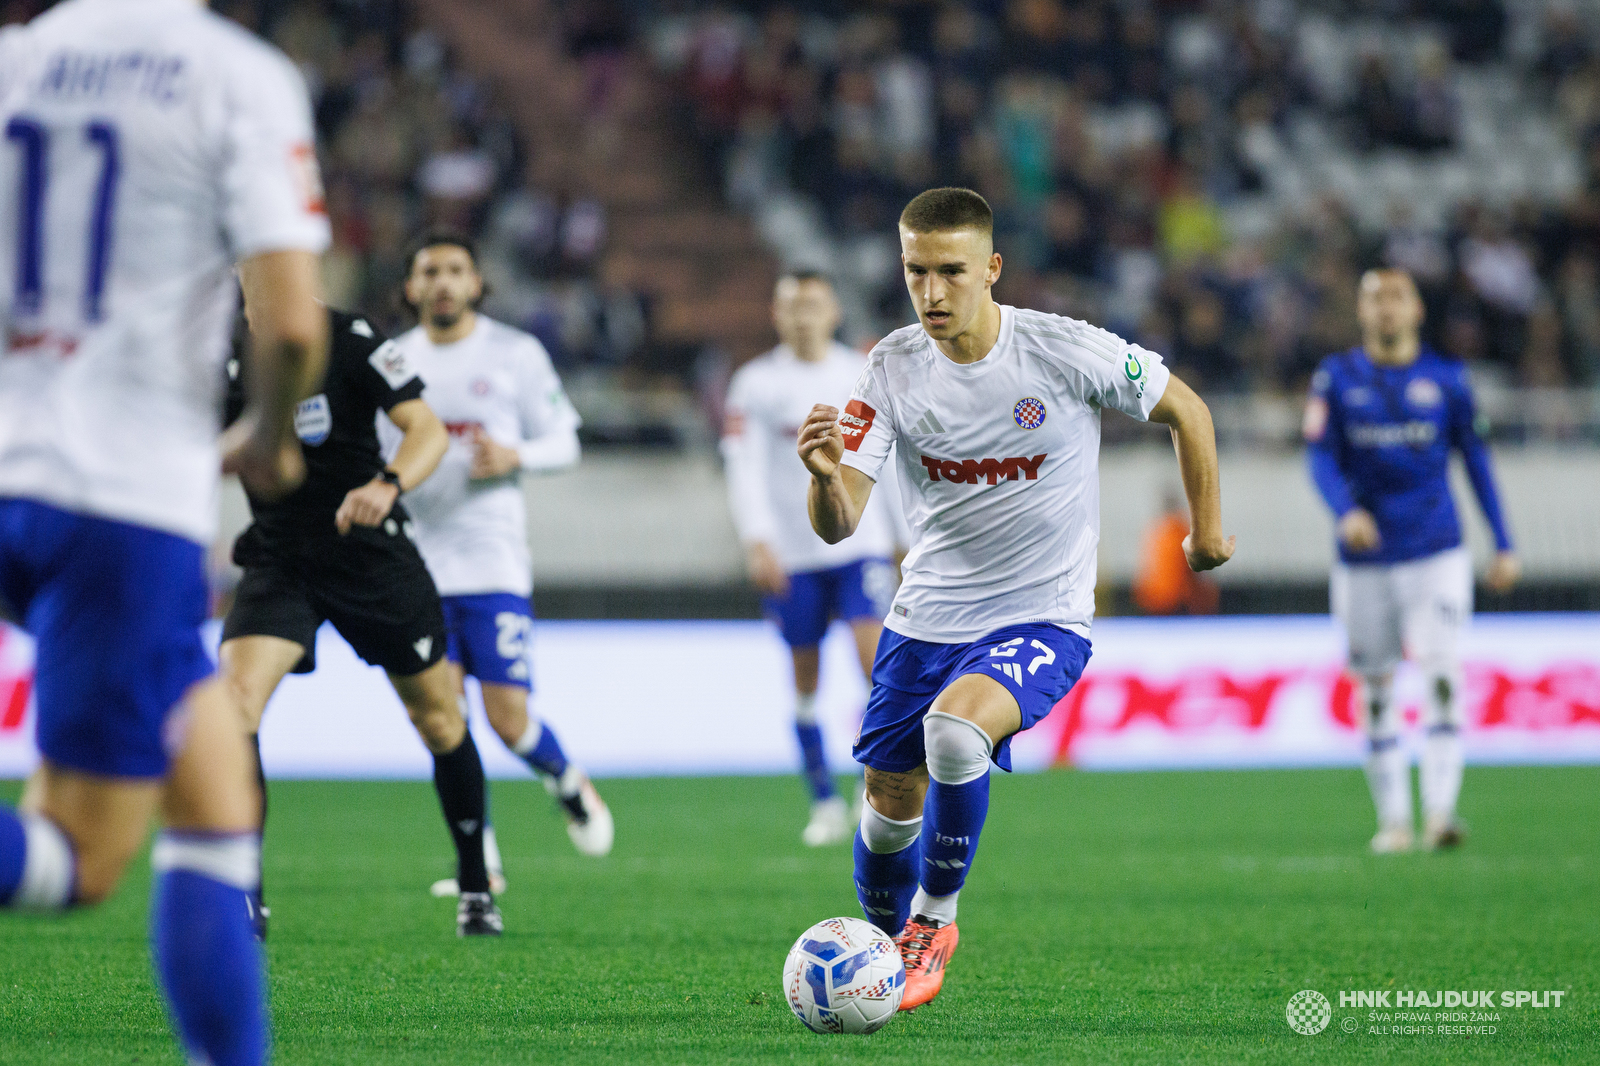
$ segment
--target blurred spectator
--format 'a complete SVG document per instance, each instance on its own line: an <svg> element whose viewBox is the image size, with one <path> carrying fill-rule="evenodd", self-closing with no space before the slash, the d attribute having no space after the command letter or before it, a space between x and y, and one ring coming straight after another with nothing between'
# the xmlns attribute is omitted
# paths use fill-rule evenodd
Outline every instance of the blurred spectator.
<svg viewBox="0 0 1600 1066"><path fill-rule="evenodd" d="M1044 227L1048 250L1042 266L1047 271L1065 273L1086 278L1095 276L1099 270L1102 247L1100 226L1096 225L1084 200L1074 192L1064 190L1053 194L1046 206Z"/></svg>
<svg viewBox="0 0 1600 1066"><path fill-rule="evenodd" d="M1430 43L1420 47L1417 62L1417 75L1409 103L1407 135L1410 147L1429 151L1449 148L1455 142L1459 120L1459 103L1452 83L1448 57L1443 48Z"/></svg>
<svg viewBox="0 0 1600 1066"><path fill-rule="evenodd" d="M1567 362L1575 383L1592 386L1600 383L1600 266L1593 255L1575 251L1564 260L1558 273L1557 303L1568 339Z"/></svg>
<svg viewBox="0 0 1600 1066"><path fill-rule="evenodd" d="M1176 493L1168 491L1163 496L1161 513L1147 528L1141 541L1138 568L1132 588L1133 603L1144 615L1207 615L1216 613L1220 593L1213 582L1190 570L1183 548L1183 542L1189 531L1186 509Z"/></svg>
<svg viewBox="0 0 1600 1066"><path fill-rule="evenodd" d="M1542 44L1535 69L1551 91L1587 65L1593 57L1593 48L1588 40L1581 20L1574 9L1554 4L1545 13Z"/></svg>
<svg viewBox="0 0 1600 1066"><path fill-rule="evenodd" d="M1386 145L1398 145L1405 142L1407 123L1403 98L1382 52L1375 50L1363 57L1353 106L1364 140L1364 146L1370 148Z"/></svg>
<svg viewBox="0 0 1600 1066"><path fill-rule="evenodd" d="M1461 269L1484 306L1487 347L1485 355L1513 368L1520 360L1529 320L1540 298L1541 284L1526 249L1510 232L1503 217L1495 212L1483 212L1475 230L1461 245Z"/></svg>
<svg viewBox="0 0 1600 1066"><path fill-rule="evenodd" d="M1213 257L1221 251L1226 242L1226 223L1219 206L1204 190L1197 174L1192 168L1183 167L1178 170L1173 190L1163 201L1160 212L1159 227L1162 247L1169 262L1178 267L1186 266L1203 257Z"/></svg>
<svg viewBox="0 0 1600 1066"><path fill-rule="evenodd" d="M1419 14L1439 20L1448 29L1453 57L1463 62L1480 63L1495 59L1501 54L1508 18L1503 0L1418 0L1417 9Z"/></svg>
<svg viewBox="0 0 1600 1066"><path fill-rule="evenodd" d="M1369 149L1387 146L1432 151L1448 148L1455 142L1460 108L1452 82L1448 56L1443 48L1429 42L1418 48L1415 77L1406 85L1394 75L1383 52L1374 50L1363 57L1354 107L1363 137L1363 146Z"/></svg>
<svg viewBox="0 0 1600 1066"><path fill-rule="evenodd" d="M1103 0L951 0L854 5L794 0L751 19L752 7L684 0L660 24L684 28L682 81L699 135L713 141L721 186L759 217L786 191L813 200L825 231L783 246L781 254L831 255L862 295L847 327L865 342L906 321L901 281L882 245L904 200L931 183L970 185L991 200L1007 265L998 296L1096 320L1167 353L1213 388L1298 389L1321 356L1355 342L1351 298L1359 271L1385 261L1410 269L1425 294L1428 340L1462 357L1499 359L1527 380L1588 375L1600 311L1590 312L1592 266L1600 263L1600 52L1585 21L1551 3L1511 50L1504 0L1424 0L1403 4L1221 3L1205 0L1120 5ZM1554 189L1567 179L1547 146L1548 119L1560 116L1579 154L1586 184L1567 204L1548 199L1489 234L1459 203L1477 195L1500 205L1523 186ZM1549 112L1518 115L1520 86L1534 76L1548 89ZM1502 132L1515 114L1518 142L1488 165L1481 130ZM1456 64L1498 64L1487 80ZM1363 29L1360 17L1382 18L1382 34Z"/></svg>
<svg viewBox="0 0 1600 1066"><path fill-rule="evenodd" d="M494 161L477 146L467 129L457 128L451 131L448 142L425 159L417 176L418 187L429 202L427 209L429 225L460 231L472 232L478 230L479 212L495 186L497 176Z"/></svg>

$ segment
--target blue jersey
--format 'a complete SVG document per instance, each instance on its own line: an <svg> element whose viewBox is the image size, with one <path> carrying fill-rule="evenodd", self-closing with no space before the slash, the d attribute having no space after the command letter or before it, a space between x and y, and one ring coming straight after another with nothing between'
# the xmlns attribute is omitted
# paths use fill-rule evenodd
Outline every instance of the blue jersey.
<svg viewBox="0 0 1600 1066"><path fill-rule="evenodd" d="M1412 364L1402 367L1376 366L1360 347L1324 358L1313 379L1304 425L1312 478L1336 518L1359 506L1374 515L1382 540L1377 550L1358 554L1339 544L1340 556L1347 563L1399 563L1458 547L1462 532L1447 481L1451 450L1461 451L1474 492L1492 529L1498 551L1510 550L1511 543L1500 507L1487 448L1476 427L1474 403L1464 365L1424 348Z"/></svg>

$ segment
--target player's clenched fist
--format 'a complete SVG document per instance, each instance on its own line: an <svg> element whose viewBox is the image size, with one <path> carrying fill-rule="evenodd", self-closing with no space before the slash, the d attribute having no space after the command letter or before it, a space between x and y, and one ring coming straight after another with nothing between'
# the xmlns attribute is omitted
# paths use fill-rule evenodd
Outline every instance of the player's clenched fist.
<svg viewBox="0 0 1600 1066"><path fill-rule="evenodd" d="M297 489L304 479L306 471L299 443L292 435L280 442L274 442L269 435L261 432L259 419L255 411L248 411L226 430L220 442L223 474L237 474L248 491L265 500L281 499Z"/></svg>
<svg viewBox="0 0 1600 1066"><path fill-rule="evenodd" d="M1337 536L1352 552L1361 553L1375 550L1381 546L1382 538L1375 519L1371 513L1363 508L1357 507L1349 511L1337 522Z"/></svg>
<svg viewBox="0 0 1600 1066"><path fill-rule="evenodd" d="M353 525L376 527L389 515L399 494L398 487L380 478L375 478L366 484L349 491L335 515L335 526L340 535L347 534Z"/></svg>
<svg viewBox="0 0 1600 1066"><path fill-rule="evenodd" d="M1234 553L1236 542L1236 536L1209 538L1197 542L1192 534L1184 538L1182 546L1190 569L1195 572L1201 572L1213 569L1228 561Z"/></svg>
<svg viewBox="0 0 1600 1066"><path fill-rule="evenodd" d="M814 475L820 477L831 477L838 469L844 450L844 439L838 424L839 410L829 405L817 404L812 408L800 430L798 440L798 452L807 469Z"/></svg>

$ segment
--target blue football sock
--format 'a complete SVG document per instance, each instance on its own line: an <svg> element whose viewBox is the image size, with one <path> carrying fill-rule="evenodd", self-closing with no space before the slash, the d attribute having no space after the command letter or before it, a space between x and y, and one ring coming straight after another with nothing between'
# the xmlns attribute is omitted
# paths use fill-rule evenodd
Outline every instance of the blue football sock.
<svg viewBox="0 0 1600 1066"><path fill-rule="evenodd" d="M167 831L159 835L151 859L156 874L151 911L151 939L156 968L181 1040L192 1058L218 1066L259 1066L267 1061L268 1034L262 955L251 926L247 900L259 870L259 838L252 834L195 834Z"/></svg>
<svg viewBox="0 0 1600 1066"><path fill-rule="evenodd" d="M923 888L929 896L946 896L961 889L973 862L989 802L989 772L985 771L981 776L958 786L930 781L924 808L924 819L920 839L922 858L920 879Z"/></svg>
<svg viewBox="0 0 1600 1066"><path fill-rule="evenodd" d="M516 747L515 751L536 773L559 779L567 770L569 762L557 738L547 724L537 719L533 719L522 741ZM529 737L537 729L537 741L530 741Z"/></svg>
<svg viewBox="0 0 1600 1066"><path fill-rule="evenodd" d="M835 786L827 766L823 750L823 742L820 728L815 724L796 722L795 729L802 754L804 774L812 792L815 801L827 800L835 796Z"/></svg>
<svg viewBox="0 0 1600 1066"><path fill-rule="evenodd" d="M854 878L859 901L867 920L892 936L897 935L904 926L909 915L910 904L917 887L917 870L919 850L916 839L899 851L881 854L873 852L866 844L858 827L854 840Z"/></svg>
<svg viewBox="0 0 1600 1066"><path fill-rule="evenodd" d="M0 905L9 905L22 880L26 857L26 835L21 821L10 807L0 806Z"/></svg>

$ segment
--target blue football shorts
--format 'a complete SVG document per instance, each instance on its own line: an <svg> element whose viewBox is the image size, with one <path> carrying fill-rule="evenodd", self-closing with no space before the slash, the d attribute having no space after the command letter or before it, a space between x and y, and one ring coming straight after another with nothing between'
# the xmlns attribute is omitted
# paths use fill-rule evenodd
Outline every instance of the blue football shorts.
<svg viewBox="0 0 1600 1066"><path fill-rule="evenodd" d="M879 771L901 773L912 771L925 762L923 719L938 695L956 679L967 674L980 674L1000 682L1016 698L1021 716L1020 731L1027 730L1047 716L1081 676L1092 652L1089 640L1049 623L1026 623L1003 628L970 643L941 644L917 640L885 628L880 640L872 674L872 689L853 752L856 760ZM1009 736L995 746L992 760L1004 770L1011 770Z"/></svg>
<svg viewBox="0 0 1600 1066"><path fill-rule="evenodd" d="M865 619L882 620L887 613L895 591L895 572L893 564L887 559L867 558L829 569L789 574L790 590L784 597L763 597L764 611L778 626L785 642L792 647L805 648L819 645L831 621L836 618L849 622Z"/></svg>
<svg viewBox="0 0 1600 1066"><path fill-rule="evenodd" d="M517 686L532 691L531 640L534 617L529 598L512 593L489 593L442 597L447 637L447 654L450 660L459 664L465 674L476 678L482 683Z"/></svg>
<svg viewBox="0 0 1600 1066"><path fill-rule="evenodd" d="M0 498L0 598L7 614L19 620L36 641L37 744L44 757L56 765L96 775L141 778L164 777L172 752L167 719L189 688L215 671L200 634L210 605L202 546L179 536L145 527L65 511L36 501Z"/></svg>

